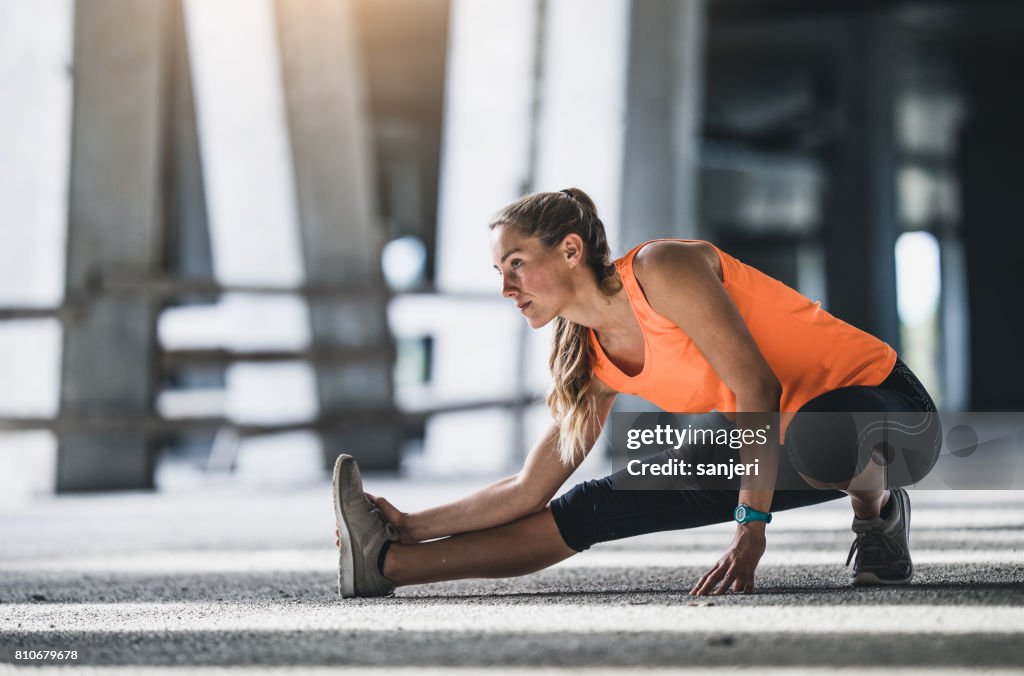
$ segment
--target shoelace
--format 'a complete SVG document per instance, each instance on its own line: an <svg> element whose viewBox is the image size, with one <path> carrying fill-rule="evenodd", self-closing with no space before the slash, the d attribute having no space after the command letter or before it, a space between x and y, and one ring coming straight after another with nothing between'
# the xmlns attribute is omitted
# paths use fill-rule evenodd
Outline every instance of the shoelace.
<svg viewBox="0 0 1024 676"><path fill-rule="evenodd" d="M849 552L845 566L849 566L855 552L860 551L861 559L869 563L883 562L883 550L892 557L902 557L900 547L879 529L858 532Z"/></svg>

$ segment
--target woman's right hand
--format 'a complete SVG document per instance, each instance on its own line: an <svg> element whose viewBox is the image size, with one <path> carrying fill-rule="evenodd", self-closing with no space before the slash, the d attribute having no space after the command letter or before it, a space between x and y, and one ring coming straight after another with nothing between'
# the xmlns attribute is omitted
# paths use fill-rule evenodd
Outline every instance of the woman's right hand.
<svg viewBox="0 0 1024 676"><path fill-rule="evenodd" d="M413 531L408 514L399 510L384 498L375 496L366 492L366 495L374 505L381 513L385 521L397 531L400 537L399 542L402 544L413 544L421 541Z"/></svg>

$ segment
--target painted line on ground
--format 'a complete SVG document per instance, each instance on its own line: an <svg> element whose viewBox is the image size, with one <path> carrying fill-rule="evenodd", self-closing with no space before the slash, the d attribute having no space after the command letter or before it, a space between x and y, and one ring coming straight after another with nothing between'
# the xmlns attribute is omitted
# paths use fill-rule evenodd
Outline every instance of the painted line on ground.
<svg viewBox="0 0 1024 676"><path fill-rule="evenodd" d="M310 550L269 550L214 552L159 551L146 553L60 559L24 559L0 562L0 573L40 574L44 573L170 575L180 574L255 573L327 573L336 571L337 555L333 549ZM553 568L602 568L633 567L638 569L710 566L729 545L728 537L699 547L680 545L679 550L622 549L597 547L556 564ZM915 565L1024 565L1024 549L970 549L911 549ZM843 565L848 551L847 544L814 549L780 546L769 539L769 546L760 564L760 569L774 567Z"/></svg>
<svg viewBox="0 0 1024 676"><path fill-rule="evenodd" d="M337 602L335 606L293 607L265 604L198 603L6 604L0 607L0 631L45 633L92 632L136 633L141 632L274 631L461 632L476 634L543 634L571 636L598 633L728 633L861 634L882 635L905 634L951 635L970 634L1024 634L1024 608L1004 606L888 605L872 606L716 606L703 599L684 604L652 604L603 607L597 614L588 606L551 604L541 608L531 605L500 603L428 603L406 604L396 599L375 604Z"/></svg>

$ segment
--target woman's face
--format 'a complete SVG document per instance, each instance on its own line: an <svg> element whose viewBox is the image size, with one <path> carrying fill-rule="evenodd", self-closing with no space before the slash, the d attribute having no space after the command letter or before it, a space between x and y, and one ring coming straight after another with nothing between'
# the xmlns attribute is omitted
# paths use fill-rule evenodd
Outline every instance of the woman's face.
<svg viewBox="0 0 1024 676"><path fill-rule="evenodd" d="M502 278L502 295L512 300L532 328L540 328L560 314L563 307L573 296L573 270L579 263L581 258L579 247L573 243L571 237L551 249L547 249L537 238L521 236L515 228L499 225L491 230L492 257L494 266Z"/></svg>

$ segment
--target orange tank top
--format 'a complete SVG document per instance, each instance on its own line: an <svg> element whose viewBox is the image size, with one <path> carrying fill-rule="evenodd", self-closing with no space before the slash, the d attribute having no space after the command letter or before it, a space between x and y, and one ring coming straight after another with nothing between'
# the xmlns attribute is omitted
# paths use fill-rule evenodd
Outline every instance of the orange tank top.
<svg viewBox="0 0 1024 676"><path fill-rule="evenodd" d="M894 349L881 340L838 319L795 290L732 257L707 241L716 250L721 262L724 287L738 309L766 361L782 385L781 410L783 433L791 417L804 403L825 392L848 386L876 386L890 374L897 356ZM589 331L596 359L592 372L606 384L618 392L640 396L664 410L677 413L735 412L736 400L691 339L675 323L656 312L647 301L635 277L632 260L647 241L614 262L644 336L645 354L643 370L635 376L627 376L607 358L593 331Z"/></svg>

